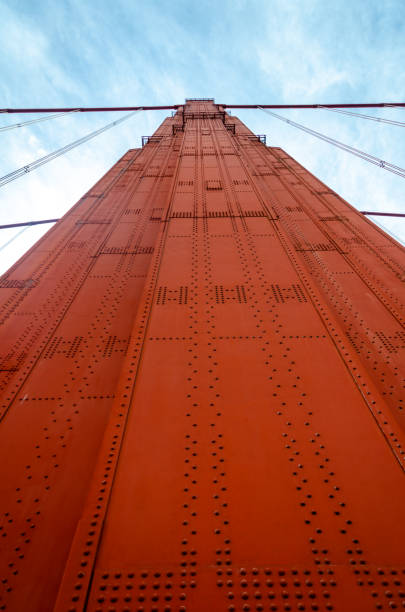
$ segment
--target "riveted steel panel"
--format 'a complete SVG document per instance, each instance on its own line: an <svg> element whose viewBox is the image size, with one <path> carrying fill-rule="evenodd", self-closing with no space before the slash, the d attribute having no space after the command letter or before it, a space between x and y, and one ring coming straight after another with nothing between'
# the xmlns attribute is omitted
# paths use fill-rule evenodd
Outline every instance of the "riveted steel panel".
<svg viewBox="0 0 405 612"><path fill-rule="evenodd" d="M387 610L403 607L405 600L404 380L404 249L278 147L268 148L234 116L229 130L229 117L211 100L188 100L139 150L129 151L0 282L2 336L0 367L3 418L0 429L3 552L1 610L200 612L214 611Z"/></svg>

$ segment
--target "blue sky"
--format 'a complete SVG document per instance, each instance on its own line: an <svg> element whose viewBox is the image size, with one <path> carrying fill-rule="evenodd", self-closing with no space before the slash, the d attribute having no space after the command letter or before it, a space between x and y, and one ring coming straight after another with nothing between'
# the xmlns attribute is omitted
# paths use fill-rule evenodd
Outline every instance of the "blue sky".
<svg viewBox="0 0 405 612"><path fill-rule="evenodd" d="M218 103L312 103L405 100L405 1L399 0L223 0L219 2L199 0L68 0L0 1L0 37L2 48L0 59L0 107L181 104L185 97L214 97ZM141 136L151 134L167 113L151 112L141 114L45 166L0 189L1 223L61 216L129 148L140 146ZM280 146L359 209L405 211L404 180L300 132L257 110L235 112L255 133L266 133L269 145ZM0 134L0 176L60 147L120 116L116 114L77 114ZM281 113L295 120L405 168L405 129L339 115L322 110L302 111ZM0 273L4 271L47 230L42 226L28 229L8 247L1 248L18 230L0 231ZM405 219L384 219L383 224L395 235L405 240ZM405 109L384 109L373 114L405 121ZM1 115L0 125L16 123L16 116Z"/></svg>

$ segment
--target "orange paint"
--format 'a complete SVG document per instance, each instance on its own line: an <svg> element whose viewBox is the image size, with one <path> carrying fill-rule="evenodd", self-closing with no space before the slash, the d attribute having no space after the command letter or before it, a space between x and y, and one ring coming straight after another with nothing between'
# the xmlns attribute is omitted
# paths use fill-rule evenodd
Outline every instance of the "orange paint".
<svg viewBox="0 0 405 612"><path fill-rule="evenodd" d="M392 610L405 602L405 525L403 395L404 249L279 148L267 148L240 121L209 100L193 100L165 120L142 150L130 150L0 281L2 335L0 346L3 420L0 427L1 481L1 609L13 611L135 611Z"/></svg>

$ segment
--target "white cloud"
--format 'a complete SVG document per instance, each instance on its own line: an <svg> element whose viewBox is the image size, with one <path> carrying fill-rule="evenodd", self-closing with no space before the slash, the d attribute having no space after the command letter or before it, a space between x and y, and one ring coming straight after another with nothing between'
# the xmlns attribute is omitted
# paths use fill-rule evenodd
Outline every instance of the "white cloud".
<svg viewBox="0 0 405 612"><path fill-rule="evenodd" d="M75 0L52 3L23 0L13 5L0 2L0 34L2 41L0 96L4 106L145 104L180 103L188 96L215 96L217 101L246 103L350 101L388 99L402 97L403 85L405 5L399 0L350 4L328 1L246 0L196 3L156 0L146 3L125 0L90 2ZM140 136L152 133L167 112L144 113L0 190L0 207L3 223L62 215L126 150L140 145ZM359 209L403 210L402 180L312 138L259 112L234 111L257 133L269 133L268 142L282 147ZM9 172L111 121L116 115L88 113L64 117L0 135L0 175ZM402 128L391 128L318 110L284 113L297 121L405 167L405 148ZM31 228L0 254L0 270L6 269L45 228ZM384 220L384 224L405 237L405 221ZM1 116L1 124L15 122L15 117ZM405 112L392 109L383 112L388 116ZM0 246L9 238L0 233Z"/></svg>

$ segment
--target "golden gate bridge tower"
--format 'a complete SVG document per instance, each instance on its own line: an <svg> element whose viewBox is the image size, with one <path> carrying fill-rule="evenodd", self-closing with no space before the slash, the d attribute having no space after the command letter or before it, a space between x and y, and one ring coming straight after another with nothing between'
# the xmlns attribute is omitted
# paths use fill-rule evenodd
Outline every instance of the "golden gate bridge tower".
<svg viewBox="0 0 405 612"><path fill-rule="evenodd" d="M405 608L404 371L404 299L405 249L278 147L271 147L212 99L188 99L137 149L131 149L0 279L1 480L1 611L109 612L384 611Z"/></svg>

